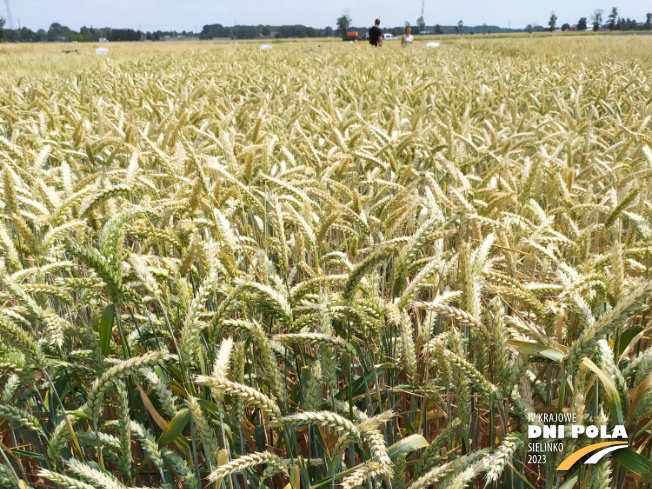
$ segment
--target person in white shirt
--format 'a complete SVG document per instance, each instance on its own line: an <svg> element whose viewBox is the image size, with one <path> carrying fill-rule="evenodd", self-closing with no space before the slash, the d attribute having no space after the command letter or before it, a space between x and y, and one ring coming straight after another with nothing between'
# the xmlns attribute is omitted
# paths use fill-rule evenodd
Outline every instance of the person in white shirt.
<svg viewBox="0 0 652 489"><path fill-rule="evenodd" d="M413 40L413 36L411 34L411 27L412 26L408 25L405 27L405 31L401 38L401 46L404 47L412 45Z"/></svg>

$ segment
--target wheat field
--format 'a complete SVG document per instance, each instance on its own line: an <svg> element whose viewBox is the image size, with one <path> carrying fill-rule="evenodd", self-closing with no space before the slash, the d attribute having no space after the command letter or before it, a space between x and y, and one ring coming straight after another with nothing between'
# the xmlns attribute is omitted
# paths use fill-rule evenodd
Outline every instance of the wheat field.
<svg viewBox="0 0 652 489"><path fill-rule="evenodd" d="M544 488L648 488L652 479L652 350L648 312L652 282L652 37L457 39L432 50L417 42L412 49L326 42L279 44L264 52L255 45L111 45L109 57L97 57L87 45L74 55L19 46L0 47L0 152L0 488L122 489L126 487L207 488ZM562 452L545 452L546 463L534 463L528 453L527 425L534 412L576 415L579 424L627 428L628 447L594 465L579 464L567 471L554 470L568 454L599 439L567 439Z"/></svg>

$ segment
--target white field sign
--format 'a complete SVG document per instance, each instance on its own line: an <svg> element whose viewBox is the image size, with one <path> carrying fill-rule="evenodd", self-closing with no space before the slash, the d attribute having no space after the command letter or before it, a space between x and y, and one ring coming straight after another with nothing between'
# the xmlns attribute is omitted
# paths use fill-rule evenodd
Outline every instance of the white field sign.
<svg viewBox="0 0 652 489"><path fill-rule="evenodd" d="M108 51L109 51L108 47L97 47L96 50L96 54L99 55L108 55Z"/></svg>
<svg viewBox="0 0 652 489"><path fill-rule="evenodd" d="M261 50L267 50L272 49L273 46L270 44L261 44L260 47Z"/></svg>
<svg viewBox="0 0 652 489"><path fill-rule="evenodd" d="M428 42L426 46L426 48L438 48L440 44L438 43L440 42Z"/></svg>

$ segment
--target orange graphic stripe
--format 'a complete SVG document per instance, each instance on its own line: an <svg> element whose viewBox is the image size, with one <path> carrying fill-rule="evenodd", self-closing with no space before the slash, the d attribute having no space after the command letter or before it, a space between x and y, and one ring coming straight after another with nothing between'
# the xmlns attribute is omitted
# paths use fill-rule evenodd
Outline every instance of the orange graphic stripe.
<svg viewBox="0 0 652 489"><path fill-rule="evenodd" d="M604 447L615 445L627 445L628 442L618 441L616 442L604 442L590 445L574 452L570 455L558 466L556 470L568 470L581 458L585 455L592 452Z"/></svg>

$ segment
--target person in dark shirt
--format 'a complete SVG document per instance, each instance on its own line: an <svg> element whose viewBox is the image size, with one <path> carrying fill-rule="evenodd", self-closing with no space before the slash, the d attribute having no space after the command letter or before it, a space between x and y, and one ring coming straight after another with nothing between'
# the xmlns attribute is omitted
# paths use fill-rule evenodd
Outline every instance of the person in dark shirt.
<svg viewBox="0 0 652 489"><path fill-rule="evenodd" d="M379 27L380 23L380 19L376 19L373 27L369 29L369 41L372 46L382 47L382 42L383 38L381 29Z"/></svg>

